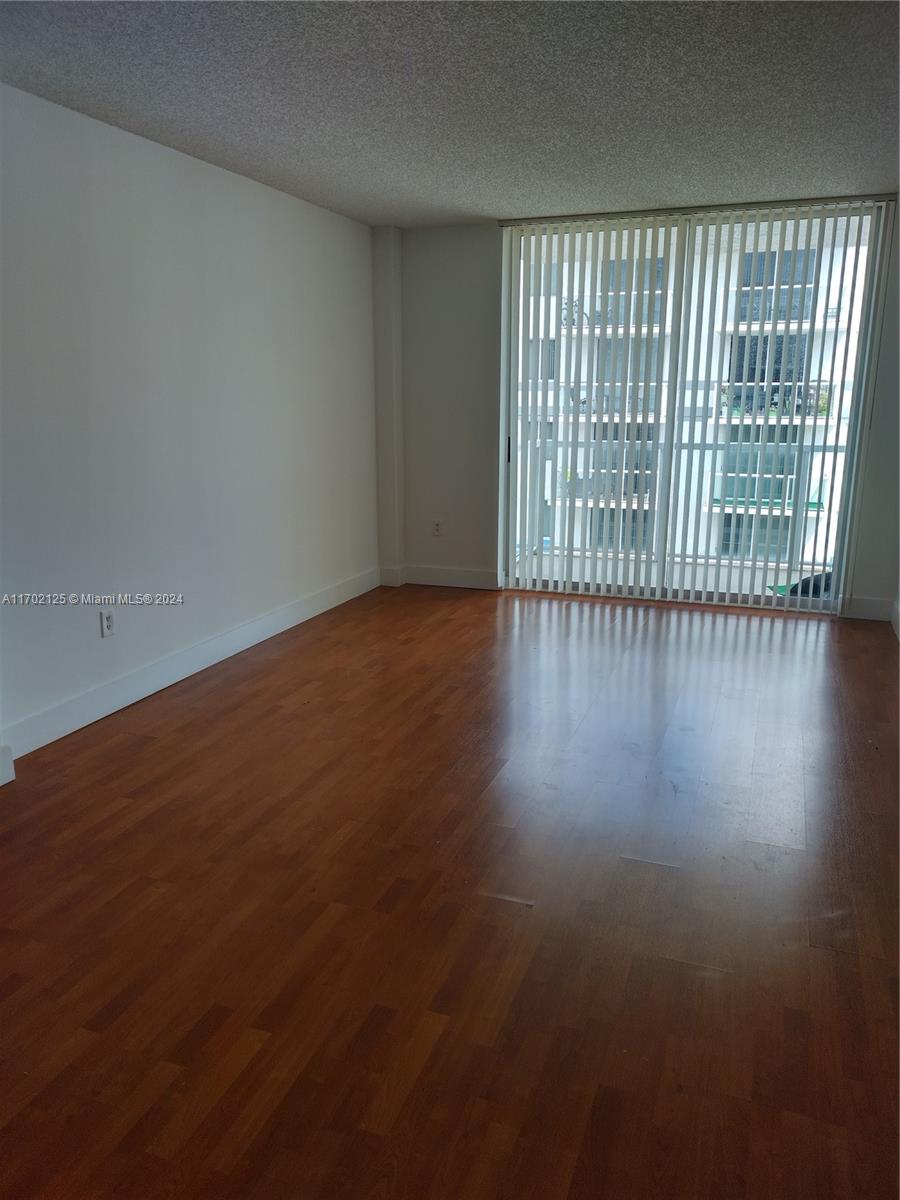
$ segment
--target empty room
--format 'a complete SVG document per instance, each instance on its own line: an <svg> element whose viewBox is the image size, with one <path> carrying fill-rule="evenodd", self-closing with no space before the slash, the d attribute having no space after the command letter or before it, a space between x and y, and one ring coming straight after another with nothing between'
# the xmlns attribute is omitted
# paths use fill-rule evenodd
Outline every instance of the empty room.
<svg viewBox="0 0 900 1200"><path fill-rule="evenodd" d="M0 1197L4 1200L896 1200L898 1192L898 606L900 463L897 2L60 2L0 0Z"/></svg>

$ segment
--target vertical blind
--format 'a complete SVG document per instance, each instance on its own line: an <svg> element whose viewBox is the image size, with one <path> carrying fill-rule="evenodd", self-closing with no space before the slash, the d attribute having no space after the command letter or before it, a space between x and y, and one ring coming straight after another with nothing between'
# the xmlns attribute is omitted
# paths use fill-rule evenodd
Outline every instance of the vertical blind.
<svg viewBox="0 0 900 1200"><path fill-rule="evenodd" d="M893 205L872 201L727 211L685 216L592 220L510 226L505 230L504 371L508 424L506 580L515 587L839 612L850 534L850 505L870 372L871 345Z"/></svg>

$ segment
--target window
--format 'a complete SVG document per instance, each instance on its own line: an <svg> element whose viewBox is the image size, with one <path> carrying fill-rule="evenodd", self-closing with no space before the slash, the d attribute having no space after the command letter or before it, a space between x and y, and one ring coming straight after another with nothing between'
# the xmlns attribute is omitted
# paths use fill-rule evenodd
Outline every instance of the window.
<svg viewBox="0 0 900 1200"><path fill-rule="evenodd" d="M618 511L595 507L590 510L589 523L589 544L623 553L646 552L650 521L650 513L646 510L626 509Z"/></svg>
<svg viewBox="0 0 900 1200"><path fill-rule="evenodd" d="M746 211L517 225L507 228L506 367L510 451L506 484L508 531L504 548L507 577L515 586L758 604L833 611L839 606L848 532L848 482L853 479L870 330L878 327L875 299L883 289L883 249L894 206L874 200ZM826 572L835 577L828 594L794 589L797 579Z"/></svg>
<svg viewBox="0 0 900 1200"><path fill-rule="evenodd" d="M787 336L787 353L785 353L785 334L777 334L774 343L774 353L770 356L770 335L763 335L762 339L757 335L739 334L733 342L731 377L735 382L790 382L802 380L807 347L807 335L791 334ZM736 353L733 347L736 340Z"/></svg>
<svg viewBox="0 0 900 1200"><path fill-rule="evenodd" d="M816 248L800 248L783 251L779 256L775 250L745 254L742 277L742 285L738 314L741 321L777 320L781 321L807 319L811 316L816 272Z"/></svg>
<svg viewBox="0 0 900 1200"><path fill-rule="evenodd" d="M740 445L732 443L723 451L723 462L715 499L721 503L748 503L759 504L789 502L792 498L797 462L797 450L781 445Z"/></svg>
<svg viewBox="0 0 900 1200"><path fill-rule="evenodd" d="M774 284L776 275L776 251L761 252L746 252L744 256L743 273L743 286L747 287L762 284Z"/></svg>
<svg viewBox="0 0 900 1200"><path fill-rule="evenodd" d="M637 333L627 339L623 336L599 336L595 339L594 358L594 381L597 386L600 412L607 413L645 410L652 413L656 408L657 368L660 338L655 335L650 337Z"/></svg>
<svg viewBox="0 0 900 1200"><path fill-rule="evenodd" d="M653 483L652 461L654 456L652 442L653 426L646 426L635 432L634 444L620 445L619 441L607 439L594 442L590 456L590 473L586 482L580 475L575 479L576 495L628 501L649 496Z"/></svg>
<svg viewBox="0 0 900 1200"><path fill-rule="evenodd" d="M780 256L780 265L776 265L779 257L775 250L752 252L746 252L744 258L742 283L744 287L776 284L776 278L781 285L813 283L815 277L816 259L816 248L801 248L794 251L785 249Z"/></svg>
<svg viewBox="0 0 900 1200"><path fill-rule="evenodd" d="M731 513L725 512L722 517L721 554L728 557L753 558L758 560L783 558L787 551L789 539L789 518L771 514L764 515Z"/></svg>
<svg viewBox="0 0 900 1200"><path fill-rule="evenodd" d="M755 288L742 290L738 317L742 321L778 321L806 319L810 317L814 291L810 288L795 288L792 294L785 288Z"/></svg>
<svg viewBox="0 0 900 1200"><path fill-rule="evenodd" d="M648 257L643 260L643 267L633 259L619 259L607 261L608 282L606 291L597 290L592 303L589 298L583 302L577 297L563 297L561 304L562 324L567 325L635 327L658 324L660 319L663 281L665 277L665 263L662 257L653 259ZM603 264L597 263L597 283L601 284Z"/></svg>
<svg viewBox="0 0 900 1200"><path fill-rule="evenodd" d="M786 250L782 256L779 278L782 285L789 285L793 283L795 287L800 284L810 285L814 282L816 271L816 248L803 248L795 251Z"/></svg>

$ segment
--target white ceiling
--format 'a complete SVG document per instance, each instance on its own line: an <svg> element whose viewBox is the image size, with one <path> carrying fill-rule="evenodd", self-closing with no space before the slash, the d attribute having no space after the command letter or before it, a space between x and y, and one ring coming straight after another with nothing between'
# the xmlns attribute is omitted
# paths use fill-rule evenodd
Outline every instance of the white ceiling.
<svg viewBox="0 0 900 1200"><path fill-rule="evenodd" d="M371 224L427 225L482 219L897 191L898 6L894 3L31 3L0 3L0 79L28 91Z"/></svg>

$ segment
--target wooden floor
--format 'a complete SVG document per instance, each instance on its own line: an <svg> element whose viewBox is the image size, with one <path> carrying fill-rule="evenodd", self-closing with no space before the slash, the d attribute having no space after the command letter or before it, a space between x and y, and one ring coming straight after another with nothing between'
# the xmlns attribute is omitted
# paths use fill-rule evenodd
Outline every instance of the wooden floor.
<svg viewBox="0 0 900 1200"><path fill-rule="evenodd" d="M3 902L0 983L0 1169L4 1196L50 1200L178 1198L277 1200L388 1200L894 1199L896 1195L897 644L889 625L408 587L371 593L19 761L17 782L0 791L0 885Z"/></svg>

